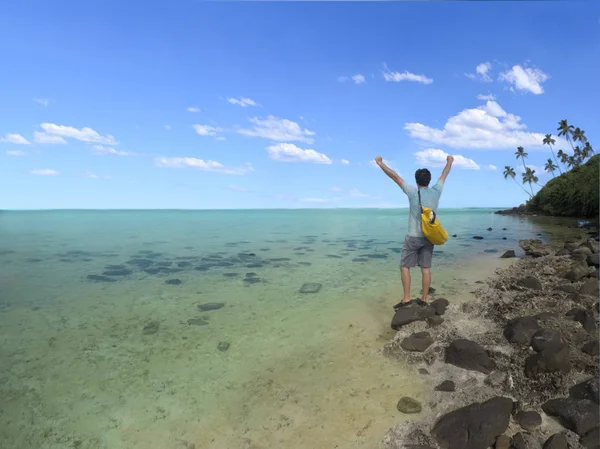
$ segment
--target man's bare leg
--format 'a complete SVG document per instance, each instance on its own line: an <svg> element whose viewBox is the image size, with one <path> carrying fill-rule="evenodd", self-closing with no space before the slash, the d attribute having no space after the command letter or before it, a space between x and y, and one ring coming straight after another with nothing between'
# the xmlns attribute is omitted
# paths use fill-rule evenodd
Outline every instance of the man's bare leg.
<svg viewBox="0 0 600 449"><path fill-rule="evenodd" d="M401 267L401 276L403 288L404 298L403 297L403 302L407 303L411 300L410 296L411 278L410 273L410 269L405 267Z"/></svg>
<svg viewBox="0 0 600 449"><path fill-rule="evenodd" d="M430 268L423 268L421 269L422 273L422 301L425 302L427 301L428 294L431 283L431 275Z"/></svg>

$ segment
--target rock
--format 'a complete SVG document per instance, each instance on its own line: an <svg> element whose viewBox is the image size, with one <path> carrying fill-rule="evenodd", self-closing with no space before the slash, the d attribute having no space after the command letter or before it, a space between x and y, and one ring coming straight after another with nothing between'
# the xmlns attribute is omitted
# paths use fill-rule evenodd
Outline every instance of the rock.
<svg viewBox="0 0 600 449"><path fill-rule="evenodd" d="M566 283L564 284L558 285L555 290L561 291L565 293L576 293L578 290L577 286L570 283Z"/></svg>
<svg viewBox="0 0 600 449"><path fill-rule="evenodd" d="M560 334L553 330L544 328L539 330L532 336L530 344L533 349L537 352L540 352L549 347L563 344Z"/></svg>
<svg viewBox="0 0 600 449"><path fill-rule="evenodd" d="M502 240L507 240L507 237L502 237Z"/></svg>
<svg viewBox="0 0 600 449"><path fill-rule="evenodd" d="M568 347L564 345L550 345L540 352L530 356L525 360L525 373L527 377L531 378L543 373L561 372L565 374L569 372L572 369Z"/></svg>
<svg viewBox="0 0 600 449"><path fill-rule="evenodd" d="M556 313L545 311L546 312L542 312L536 315L536 319L537 317L539 321L550 321L559 317L558 316Z"/></svg>
<svg viewBox="0 0 600 449"><path fill-rule="evenodd" d="M500 257L503 258L512 258L516 257L515 251L513 250L508 250Z"/></svg>
<svg viewBox="0 0 600 449"><path fill-rule="evenodd" d="M511 449L529 449L525 440L524 436L520 432L516 434L512 437L511 443Z"/></svg>
<svg viewBox="0 0 600 449"><path fill-rule="evenodd" d="M575 254L581 254L586 256L586 259L588 255L592 255L594 253L584 244L583 244L579 246L572 252Z"/></svg>
<svg viewBox="0 0 600 449"><path fill-rule="evenodd" d="M218 347L217 345L218 350L223 352L227 351L230 347L230 343L228 342L219 342Z"/></svg>
<svg viewBox="0 0 600 449"><path fill-rule="evenodd" d="M517 284L521 287L527 288L535 290L542 290L542 285L541 283L536 277L532 276L526 276L526 277L519 280L518 280Z"/></svg>
<svg viewBox="0 0 600 449"><path fill-rule="evenodd" d="M597 241L594 239L588 239L585 245L590 249L591 253L596 254L598 254L598 241Z"/></svg>
<svg viewBox="0 0 600 449"><path fill-rule="evenodd" d="M515 419L518 424L524 429L531 432L541 426L542 422L542 418L540 414L534 411L521 411L515 415Z"/></svg>
<svg viewBox="0 0 600 449"><path fill-rule="evenodd" d="M550 416L558 417L562 424L567 428L582 436L597 427L600 419L599 413L598 404L590 400L569 398L560 398L547 401L542 406L543 411Z"/></svg>
<svg viewBox="0 0 600 449"><path fill-rule="evenodd" d="M519 245L524 251L526 255L536 258L551 254L553 253L552 249L544 245L542 241L538 239L530 239L526 240L520 240Z"/></svg>
<svg viewBox="0 0 600 449"><path fill-rule="evenodd" d="M444 298L439 298L430 303L432 304L431 305L435 310L436 315L444 315L445 312L449 304L448 300Z"/></svg>
<svg viewBox="0 0 600 449"><path fill-rule="evenodd" d="M586 259L586 264L587 262L588 266L593 266L597 268L599 267L599 256L596 254L589 254Z"/></svg>
<svg viewBox="0 0 600 449"><path fill-rule="evenodd" d="M599 293L599 284L597 279L590 279L585 281L579 290L579 293L586 295L588 295L598 297Z"/></svg>
<svg viewBox="0 0 600 449"><path fill-rule="evenodd" d="M118 269L114 269L108 270L104 272L103 273L104 276L127 276L131 274L132 274L132 270L129 270L124 268L120 268Z"/></svg>
<svg viewBox="0 0 600 449"><path fill-rule="evenodd" d="M495 369L495 364L491 359L485 349L475 342L464 339L457 339L448 346L445 351L445 362L468 370L477 371L488 374Z"/></svg>
<svg viewBox="0 0 600 449"><path fill-rule="evenodd" d="M589 379L576 385L570 388L569 393L570 397L574 399L584 399L593 401L599 404L599 391L598 380L594 378Z"/></svg>
<svg viewBox="0 0 600 449"><path fill-rule="evenodd" d="M595 429L589 432L579 440L580 444L584 446L587 449L600 449L600 428L596 427Z"/></svg>
<svg viewBox="0 0 600 449"><path fill-rule="evenodd" d="M415 321L423 321L435 315L435 309L430 305L421 306L415 303L412 303L408 305L400 307L395 313L391 323L392 329L397 330L403 326Z"/></svg>
<svg viewBox="0 0 600 449"><path fill-rule="evenodd" d="M591 332L595 331L597 327L594 318L593 313L589 310L577 308L572 308L565 316L570 317L575 321L581 323L583 327L586 331Z"/></svg>
<svg viewBox="0 0 600 449"><path fill-rule="evenodd" d="M486 231L490 231L494 230L490 227L486 229L488 230Z"/></svg>
<svg viewBox="0 0 600 449"><path fill-rule="evenodd" d="M202 326L210 324L203 318L194 318L192 319L188 319L187 321L188 325Z"/></svg>
<svg viewBox="0 0 600 449"><path fill-rule="evenodd" d="M582 350L582 352L586 353L586 354L594 356L598 356L600 351L600 345L598 340L594 340L587 343L583 345Z"/></svg>
<svg viewBox="0 0 600 449"><path fill-rule="evenodd" d="M299 291L301 293L318 293L320 290L322 286L323 285L319 283L315 283L309 282L311 283L304 283L301 287Z"/></svg>
<svg viewBox="0 0 600 449"><path fill-rule="evenodd" d="M496 440L494 448L497 449L508 449L510 448L511 438L506 435L501 435L496 438Z"/></svg>
<svg viewBox="0 0 600 449"><path fill-rule="evenodd" d="M569 293L566 298L566 300L571 301L575 303L579 304L582 302L582 298L580 294L576 292L572 293Z"/></svg>
<svg viewBox="0 0 600 449"><path fill-rule="evenodd" d="M587 266L587 256L582 254L572 253L571 256L571 260L576 264Z"/></svg>
<svg viewBox="0 0 600 449"><path fill-rule="evenodd" d="M400 345L404 350L409 351L420 352L424 352L434 341L428 332L419 332L413 334L410 336L403 339Z"/></svg>
<svg viewBox="0 0 600 449"><path fill-rule="evenodd" d="M225 303L218 302L213 302L209 303L199 304L197 306L200 311L207 311L216 310L221 308L224 307Z"/></svg>
<svg viewBox="0 0 600 449"><path fill-rule="evenodd" d="M567 271L564 277L572 282L578 282L582 279L588 275L589 271L587 266L587 262L583 263L574 264L569 271Z"/></svg>
<svg viewBox="0 0 600 449"><path fill-rule="evenodd" d="M502 386L506 381L508 377L508 376L505 372L499 371L495 371L488 375L484 381L484 383L490 386L497 387Z"/></svg>
<svg viewBox="0 0 600 449"><path fill-rule="evenodd" d="M444 320L441 316L437 315L435 315L427 319L427 323L429 327L434 327L443 323L445 321Z"/></svg>
<svg viewBox="0 0 600 449"><path fill-rule="evenodd" d="M422 409L421 404L416 400L409 397L402 397L397 404L397 410L403 413L408 414L420 413Z"/></svg>
<svg viewBox="0 0 600 449"><path fill-rule="evenodd" d="M157 321L153 321L146 324L143 328L143 334L147 335L151 335L157 333L159 328L159 324Z"/></svg>
<svg viewBox="0 0 600 449"><path fill-rule="evenodd" d="M566 437L561 433L557 433L548 438L544 444L542 449L569 449Z"/></svg>
<svg viewBox="0 0 600 449"><path fill-rule="evenodd" d="M171 285L181 285L182 283L183 282L179 279L169 279L165 281L166 284Z"/></svg>
<svg viewBox="0 0 600 449"><path fill-rule="evenodd" d="M423 368L419 368L418 371L419 374L423 375L427 375L431 374L427 370Z"/></svg>
<svg viewBox="0 0 600 449"><path fill-rule="evenodd" d="M512 400L504 397L495 397L483 403L474 403L458 409L444 415L438 419L431 432L440 447L447 449L486 449L494 443L497 437L504 433L508 427L512 405Z"/></svg>
<svg viewBox="0 0 600 449"><path fill-rule="evenodd" d="M457 237L457 234L453 234L452 237L455 238Z"/></svg>
<svg viewBox="0 0 600 449"><path fill-rule="evenodd" d="M509 342L524 345L530 345L533 336L540 328L537 317L531 316L526 316L511 320L505 327L503 333L505 337Z"/></svg>
<svg viewBox="0 0 600 449"><path fill-rule="evenodd" d="M564 249L568 250L569 252L574 251L577 247L578 245L574 242L570 240L564 242Z"/></svg>
<svg viewBox="0 0 600 449"><path fill-rule="evenodd" d="M87 278L88 280L98 282L116 282L116 280L107 276L103 275L88 275Z"/></svg>
<svg viewBox="0 0 600 449"><path fill-rule="evenodd" d="M482 236L473 236L473 239L479 240L483 240L485 238Z"/></svg>
<svg viewBox="0 0 600 449"><path fill-rule="evenodd" d="M564 248L559 250L555 253L555 255L560 257L561 256L565 256L570 254L569 250L568 250Z"/></svg>
<svg viewBox="0 0 600 449"><path fill-rule="evenodd" d="M455 390L455 384L453 381L449 380L445 380L433 389L436 391L445 392L454 392Z"/></svg>

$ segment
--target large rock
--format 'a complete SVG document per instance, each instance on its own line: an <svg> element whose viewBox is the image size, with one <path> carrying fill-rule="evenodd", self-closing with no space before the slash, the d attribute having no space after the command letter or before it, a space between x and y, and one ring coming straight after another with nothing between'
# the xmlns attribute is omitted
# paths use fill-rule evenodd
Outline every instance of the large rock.
<svg viewBox="0 0 600 449"><path fill-rule="evenodd" d="M510 449L541 449L541 445L536 438L529 434L520 432L515 434L512 439Z"/></svg>
<svg viewBox="0 0 600 449"><path fill-rule="evenodd" d="M557 251L555 255L558 256L565 256L570 254L570 251L564 248L562 248Z"/></svg>
<svg viewBox="0 0 600 449"><path fill-rule="evenodd" d="M506 435L501 435L497 437L495 444L494 449L510 449L511 438Z"/></svg>
<svg viewBox="0 0 600 449"><path fill-rule="evenodd" d="M575 385L569 389L569 393L570 397L574 399L585 399L593 401L599 404L599 390L598 379L592 378Z"/></svg>
<svg viewBox="0 0 600 449"><path fill-rule="evenodd" d="M567 345L551 345L538 353L528 357L525 362L525 375L530 378L545 373L561 372L565 374L569 372L572 368L569 351Z"/></svg>
<svg viewBox="0 0 600 449"><path fill-rule="evenodd" d="M445 362L459 367L465 369L473 371L478 371L487 374L494 370L496 366L489 356L485 349L475 342L464 339L457 339L448 346L445 351Z"/></svg>
<svg viewBox="0 0 600 449"><path fill-rule="evenodd" d="M511 320L505 327L503 332L505 337L509 342L524 345L529 345L534 334L541 328L536 317L534 316L526 316Z"/></svg>
<svg viewBox="0 0 600 449"><path fill-rule="evenodd" d="M570 252L574 251L577 248L578 244L570 240L569 241L565 241L564 245L564 249L568 250Z"/></svg>
<svg viewBox="0 0 600 449"><path fill-rule="evenodd" d="M564 277L572 282L578 282L587 276L589 272L587 262L583 263L579 263L575 264L565 273Z"/></svg>
<svg viewBox="0 0 600 449"><path fill-rule="evenodd" d="M442 449L486 449L495 443L496 438L505 432L509 423L512 406L512 400L504 397L495 397L483 403L474 403L451 412L440 417L430 432Z"/></svg>
<svg viewBox="0 0 600 449"><path fill-rule="evenodd" d="M424 352L434 341L430 334L427 332L419 332L411 335L402 340L400 345L404 350L409 351L420 352Z"/></svg>
<svg viewBox="0 0 600 449"><path fill-rule="evenodd" d="M397 404L397 409L401 412L407 414L421 413L422 408L421 404L416 400L409 397L402 397Z"/></svg>
<svg viewBox="0 0 600 449"><path fill-rule="evenodd" d="M589 310L578 308L574 308L567 312L566 316L571 318L575 321L581 323L584 329L589 332L594 332L597 327L594 318L593 313Z"/></svg>
<svg viewBox="0 0 600 449"><path fill-rule="evenodd" d="M431 306L435 309L435 313L438 315L444 315L445 312L449 304L448 300L444 298L439 298L431 302Z"/></svg>
<svg viewBox="0 0 600 449"><path fill-rule="evenodd" d="M595 340L589 342L583 345L582 350L583 353L593 356L598 356L600 352L600 343L599 341L595 339Z"/></svg>
<svg viewBox="0 0 600 449"><path fill-rule="evenodd" d="M551 416L557 417L565 427L581 436L583 436L597 427L600 419L598 404L590 400L569 398L559 398L550 400L543 404L542 408L545 413Z"/></svg>
<svg viewBox="0 0 600 449"><path fill-rule="evenodd" d="M567 440L563 433L558 433L549 437L543 445L543 449L569 449Z"/></svg>
<svg viewBox="0 0 600 449"><path fill-rule="evenodd" d="M540 352L547 348L551 346L562 345L562 340L560 334L553 330L544 328L539 330L533 334L530 345L536 352Z"/></svg>
<svg viewBox="0 0 600 449"><path fill-rule="evenodd" d="M430 305L421 306L415 303L412 303L408 305L400 307L396 312L392 320L391 325L392 329L397 330L403 326L415 321L423 321L435 315L435 309Z"/></svg>
<svg viewBox="0 0 600 449"><path fill-rule="evenodd" d="M433 389L436 391L445 392L454 392L455 390L455 384L453 381L449 380L445 380Z"/></svg>
<svg viewBox="0 0 600 449"><path fill-rule="evenodd" d="M592 254L598 254L598 243L595 239L591 238L589 239L588 239L584 245L586 245L590 250Z"/></svg>
<svg viewBox="0 0 600 449"><path fill-rule="evenodd" d="M597 297L599 294L599 284L597 279L587 279L582 285L579 290L579 293L583 294Z"/></svg>
<svg viewBox="0 0 600 449"><path fill-rule="evenodd" d="M590 254L586 259L586 264L587 262L588 266L592 266L598 268L599 266L599 258L598 254Z"/></svg>
<svg viewBox="0 0 600 449"><path fill-rule="evenodd" d="M527 240L519 240L519 246L524 250L526 255L534 257L540 257L554 253L552 249L544 245L542 241L537 239L529 239Z"/></svg>
<svg viewBox="0 0 600 449"><path fill-rule="evenodd" d="M579 289L578 286L569 282L570 283L561 284L557 286L556 285L556 290L561 291L565 293L571 294L572 293L577 293Z"/></svg>
<svg viewBox="0 0 600 449"><path fill-rule="evenodd" d="M536 277L532 276L527 276L523 278L518 280L517 283L518 286L534 290L542 290L542 285L540 281Z"/></svg>
<svg viewBox="0 0 600 449"><path fill-rule="evenodd" d="M584 244L583 244L579 246L572 252L575 254L582 254L586 256L591 255L594 253Z"/></svg>
<svg viewBox="0 0 600 449"><path fill-rule="evenodd" d="M515 419L518 424L524 429L531 432L541 426L542 422L542 418L540 414L534 411L520 411L515 415Z"/></svg>
<svg viewBox="0 0 600 449"><path fill-rule="evenodd" d="M580 440L580 444L587 449L600 449L600 430L597 426L596 428L589 432L584 436Z"/></svg>
<svg viewBox="0 0 600 449"><path fill-rule="evenodd" d="M515 251L513 250L508 250L500 257L503 258L512 258L516 257Z"/></svg>

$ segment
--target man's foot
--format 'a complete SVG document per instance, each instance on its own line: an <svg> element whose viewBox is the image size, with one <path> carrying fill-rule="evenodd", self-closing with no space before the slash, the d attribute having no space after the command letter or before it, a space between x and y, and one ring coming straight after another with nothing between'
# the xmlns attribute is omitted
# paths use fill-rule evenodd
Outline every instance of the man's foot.
<svg viewBox="0 0 600 449"><path fill-rule="evenodd" d="M422 299L418 299L414 300L416 301L418 305L422 306L426 306L427 305L427 301Z"/></svg>
<svg viewBox="0 0 600 449"><path fill-rule="evenodd" d="M403 307L411 303L413 301L409 299L408 300L404 300L400 302L393 306L394 310L396 311L402 307Z"/></svg>

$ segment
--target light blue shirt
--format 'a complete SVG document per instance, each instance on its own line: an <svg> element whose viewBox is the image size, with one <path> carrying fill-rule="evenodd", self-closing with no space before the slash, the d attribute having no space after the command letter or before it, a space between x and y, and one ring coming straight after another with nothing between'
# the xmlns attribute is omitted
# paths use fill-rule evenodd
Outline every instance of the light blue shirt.
<svg viewBox="0 0 600 449"><path fill-rule="evenodd" d="M419 199L418 192L420 189L421 202L423 207L427 207L432 208L434 212L437 212L439 201L443 188L443 182L438 180L438 181L432 188L420 188L410 185L404 182L402 189L407 196L409 200L410 205L409 220L408 235L415 237L424 237L421 224L421 212L419 204Z"/></svg>

